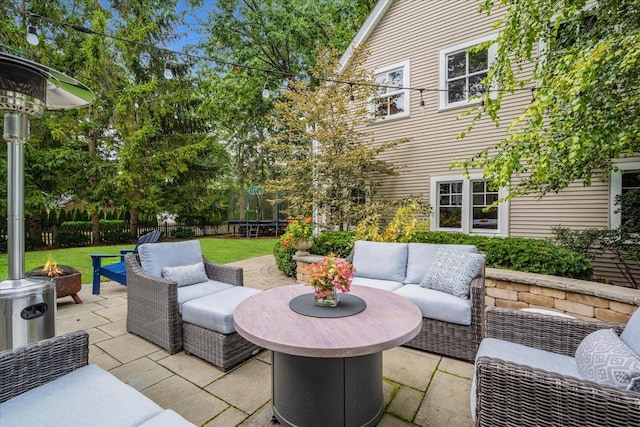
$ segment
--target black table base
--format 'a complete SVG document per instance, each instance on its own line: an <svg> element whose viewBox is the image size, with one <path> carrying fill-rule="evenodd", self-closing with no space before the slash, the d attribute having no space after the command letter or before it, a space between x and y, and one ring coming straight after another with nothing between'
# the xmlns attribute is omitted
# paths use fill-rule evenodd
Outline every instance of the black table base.
<svg viewBox="0 0 640 427"><path fill-rule="evenodd" d="M382 368L382 353L346 358L316 358L295 356L272 351L272 416L281 424L285 426L325 427L330 426L375 426L383 415L384 407Z"/></svg>

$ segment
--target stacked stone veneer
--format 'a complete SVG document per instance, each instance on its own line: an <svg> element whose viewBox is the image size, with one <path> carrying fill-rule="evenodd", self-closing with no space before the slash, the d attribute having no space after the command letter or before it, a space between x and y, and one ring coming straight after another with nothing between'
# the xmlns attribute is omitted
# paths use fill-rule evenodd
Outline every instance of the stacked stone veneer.
<svg viewBox="0 0 640 427"><path fill-rule="evenodd" d="M512 308L539 308L562 312L576 317L597 319L609 322L627 322L632 314L640 305L640 290L620 287L594 282L531 273L527 273L491 268L487 268L485 283L485 305ZM305 270L308 265L322 260L321 256L312 255L308 256L293 256L297 263L297 280L303 283L309 283Z"/></svg>

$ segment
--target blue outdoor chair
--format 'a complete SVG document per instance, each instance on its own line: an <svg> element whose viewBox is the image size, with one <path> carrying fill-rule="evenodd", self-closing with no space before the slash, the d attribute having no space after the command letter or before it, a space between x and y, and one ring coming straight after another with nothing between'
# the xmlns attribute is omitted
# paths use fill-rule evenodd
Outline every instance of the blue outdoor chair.
<svg viewBox="0 0 640 427"><path fill-rule="evenodd" d="M148 243L156 243L159 239L161 233L157 229L141 236L138 240L134 249L121 249L119 255L115 254L91 254L93 269L93 288L92 293L97 295L100 294L100 277L104 276L125 286L127 285L124 258L125 254L133 252L137 253L138 248L141 244ZM102 266L102 258L119 257L121 261Z"/></svg>

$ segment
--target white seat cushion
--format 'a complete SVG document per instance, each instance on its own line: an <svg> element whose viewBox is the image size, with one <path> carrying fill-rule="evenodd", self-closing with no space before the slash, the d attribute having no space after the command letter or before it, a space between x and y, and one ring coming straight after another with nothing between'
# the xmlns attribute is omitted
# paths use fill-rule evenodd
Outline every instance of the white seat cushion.
<svg viewBox="0 0 640 427"><path fill-rule="evenodd" d="M399 288L403 286L403 283L395 281L370 278L360 277L353 277L352 281L352 285L365 286L388 291L392 292Z"/></svg>
<svg viewBox="0 0 640 427"><path fill-rule="evenodd" d="M179 313L182 313L182 307L185 302L219 292L234 287L234 285L212 280L203 283L199 283L187 286L178 287L178 307Z"/></svg>
<svg viewBox="0 0 640 427"><path fill-rule="evenodd" d="M621 334L620 338L636 355L640 355L640 309L636 309L635 313L634 313Z"/></svg>
<svg viewBox="0 0 640 427"><path fill-rule="evenodd" d="M239 304L247 298L261 292L260 290L238 286L232 286L231 288L202 297L194 299L184 303L182 307L182 321L189 323L214 331L224 334L230 334L235 332L233 321L233 312L238 304Z"/></svg>
<svg viewBox="0 0 640 427"><path fill-rule="evenodd" d="M425 288L418 285L407 284L394 291L395 294L403 296L416 304L422 313L423 317L453 323L464 325L471 325L471 300L462 299L447 293Z"/></svg>
<svg viewBox="0 0 640 427"><path fill-rule="evenodd" d="M165 427L169 426L174 427L188 427L192 426L195 427L195 425L187 421L173 410L168 409L155 416L141 424L140 427Z"/></svg>
<svg viewBox="0 0 640 427"><path fill-rule="evenodd" d="M407 265L407 243L393 243L362 241L356 241L354 244L353 255L353 264L355 269L354 276L394 281L404 283Z"/></svg>
<svg viewBox="0 0 640 427"><path fill-rule="evenodd" d="M582 377L579 371L574 358L570 356L563 355L502 340L493 338L484 338L480 345L476 357L476 361L481 357L490 357L552 372L581 379ZM471 411L474 421L476 414L476 377L474 372L470 397Z"/></svg>
<svg viewBox="0 0 640 427"><path fill-rule="evenodd" d="M139 245L138 252L142 269L149 274L158 277L162 277L162 269L166 267L174 267L192 265L202 262L203 259L199 240L190 240L192 241L174 242L168 242Z"/></svg>
<svg viewBox="0 0 640 427"><path fill-rule="evenodd" d="M89 425L93 427L136 426L162 412L162 408L150 399L109 373L95 365L87 365L55 380L21 394L5 402L0 405L0 425L16 427L46 426L85 427Z"/></svg>

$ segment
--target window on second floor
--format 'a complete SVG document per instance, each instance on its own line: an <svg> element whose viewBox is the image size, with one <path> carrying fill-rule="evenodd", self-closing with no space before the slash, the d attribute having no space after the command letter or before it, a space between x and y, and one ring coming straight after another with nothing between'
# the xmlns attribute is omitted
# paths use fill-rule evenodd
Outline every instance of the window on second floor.
<svg viewBox="0 0 640 427"><path fill-rule="evenodd" d="M375 99L370 108L376 119L385 119L408 116L409 114L410 91L404 88L410 87L409 70L409 60L404 62L379 69L375 71L374 76L376 84L379 85L375 94Z"/></svg>
<svg viewBox="0 0 640 427"><path fill-rule="evenodd" d="M446 108L466 105L472 102L479 102L479 97L486 88L482 81L487 77L488 71L495 54L495 46L475 52L475 47L487 41L493 40L498 35L492 35L451 47L440 51L440 108Z"/></svg>

